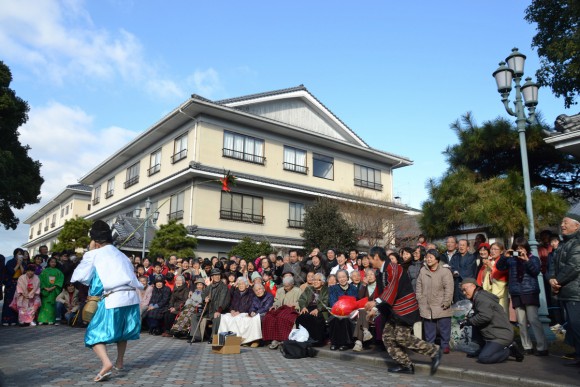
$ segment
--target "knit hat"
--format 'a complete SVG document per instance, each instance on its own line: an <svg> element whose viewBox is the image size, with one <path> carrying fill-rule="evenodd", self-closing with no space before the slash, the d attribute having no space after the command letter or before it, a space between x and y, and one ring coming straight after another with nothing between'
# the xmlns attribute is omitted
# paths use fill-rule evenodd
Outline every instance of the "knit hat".
<svg viewBox="0 0 580 387"><path fill-rule="evenodd" d="M477 279L471 278L464 278L460 285L471 284L475 284L473 285L479 286L476 280Z"/></svg>
<svg viewBox="0 0 580 387"><path fill-rule="evenodd" d="M257 272L253 272L250 279L252 282L256 279L258 278L261 279L261 277L259 273Z"/></svg>
<svg viewBox="0 0 580 387"><path fill-rule="evenodd" d="M210 274L211 276L216 275L220 275L220 277L222 273L220 269L216 268L215 268L211 270Z"/></svg>

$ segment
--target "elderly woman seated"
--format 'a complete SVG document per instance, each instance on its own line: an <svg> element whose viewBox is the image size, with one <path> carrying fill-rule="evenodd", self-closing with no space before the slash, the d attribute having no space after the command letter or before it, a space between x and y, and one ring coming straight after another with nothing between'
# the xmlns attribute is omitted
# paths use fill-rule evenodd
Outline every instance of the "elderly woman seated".
<svg viewBox="0 0 580 387"><path fill-rule="evenodd" d="M354 337L356 340L352 351L360 352L363 348L363 343L372 340L373 336L369 329L369 324L370 322L365 309L362 308L358 310L358 317L354 331ZM366 285L362 285L359 289L357 299L357 301L366 297L369 300L374 300L380 297L383 289L376 281L376 273L374 269L370 268L366 268L364 271L365 275L364 276ZM375 326L380 325L376 320L381 317L377 316L372 318ZM381 337L380 332L376 337Z"/></svg>
<svg viewBox="0 0 580 387"><path fill-rule="evenodd" d="M203 278L199 277L193 282L193 286L189 293L189 296L181 312L176 319L170 331L173 336L177 338L186 338L189 334L191 326L191 318L193 314L200 315L202 311L203 305L202 293L205 287L205 282Z"/></svg>
<svg viewBox="0 0 580 387"><path fill-rule="evenodd" d="M331 344L330 349L334 350L338 349L343 351L353 347L354 343L353 331L354 329L352 321L348 316L345 317L332 315L328 322L329 324L329 336ZM350 296L357 297L358 293L358 290L356 286L349 282L349 274L347 270L340 269L336 274L338 283L329 288L329 306L331 307L338 301L340 296Z"/></svg>
<svg viewBox="0 0 580 387"><path fill-rule="evenodd" d="M159 335L162 333L161 328L165 312L169 309L169 302L171 295L171 290L166 286L164 277L161 275L154 278L154 286L151 298L145 314L150 334Z"/></svg>
<svg viewBox="0 0 580 387"><path fill-rule="evenodd" d="M258 347L262 338L261 319L273 305L274 299L272 295L265 292L264 286L260 284L254 285L253 289L245 288L248 284L243 276L238 279L238 289L252 296L247 298L251 300L251 304L247 312L234 311L235 303L235 292L232 299L232 312L227 314L222 315L219 332L226 332L231 331L242 337L242 345L249 345L253 348Z"/></svg>
<svg viewBox="0 0 580 387"><path fill-rule="evenodd" d="M282 287L278 288L276 294L273 305L270 310L264 317L262 331L263 339L271 342L269 349L276 349L279 345L281 341L287 340L290 333L298 316L299 305L298 302L301 292L299 288L295 286L293 274L290 270L282 273Z"/></svg>
<svg viewBox="0 0 580 387"><path fill-rule="evenodd" d="M175 286L170 298L169 303L169 309L165 312L164 317L164 328L165 330L162 335L164 337L171 337L173 336L170 331L175 321L177 316L180 312L184 306L189 296L189 289L185 282L185 278L181 275L175 276Z"/></svg>
<svg viewBox="0 0 580 387"><path fill-rule="evenodd" d="M305 288L299 299L300 315L296 320L296 325L301 325L308 330L310 338L316 342L312 345L323 345L326 338L326 321L328 317L328 305L329 295L324 274L320 273L315 273L312 281L312 285Z"/></svg>

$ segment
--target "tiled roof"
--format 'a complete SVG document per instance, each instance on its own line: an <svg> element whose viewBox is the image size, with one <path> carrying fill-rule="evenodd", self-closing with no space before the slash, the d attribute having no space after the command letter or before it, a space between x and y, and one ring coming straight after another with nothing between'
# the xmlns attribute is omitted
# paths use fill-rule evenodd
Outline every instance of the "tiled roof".
<svg viewBox="0 0 580 387"><path fill-rule="evenodd" d="M115 243L119 249L128 248L136 248L141 249L143 244L143 228L140 224L144 221L142 219L119 215L113 226L114 235L116 233ZM147 229L147 238L146 249L148 249L149 243L154 237L157 231L155 227L149 226ZM126 239L134 232L130 239Z"/></svg>
<svg viewBox="0 0 580 387"><path fill-rule="evenodd" d="M559 132L564 133L574 131L580 131L580 114L573 115L569 116L570 115L561 114L556 118L555 123L555 129Z"/></svg>
<svg viewBox="0 0 580 387"><path fill-rule="evenodd" d="M308 90L302 83L301 85L294 87L283 89L275 90L267 92L260 93L247 95L238 97L216 101L214 103L222 105L249 100L271 96L289 93L297 91L305 91L315 100L322 106L336 119L364 144L367 146L369 145L349 127L335 114L325 105Z"/></svg>
<svg viewBox="0 0 580 387"><path fill-rule="evenodd" d="M290 183L286 181L267 178L266 177L231 171L232 174L239 178L276 185L308 191L330 196L359 201L363 201L384 206L387 205L390 207L406 211L418 211L416 209L396 203L364 198L354 195L322 189L317 187ZM214 173L223 174L223 169L212 167L199 163L191 162L190 165L193 169Z"/></svg>
<svg viewBox="0 0 580 387"><path fill-rule="evenodd" d="M260 242L264 241L268 242L272 245L280 245L303 246L303 240L298 238L289 238L265 235L263 234L251 234L221 230L201 228L196 225L187 227L188 233L197 237L207 237L240 240L246 237L250 237L255 241Z"/></svg>
<svg viewBox="0 0 580 387"><path fill-rule="evenodd" d="M67 185L66 188L69 189L79 190L91 192L92 191L92 187L88 185L82 184L75 184L71 185Z"/></svg>

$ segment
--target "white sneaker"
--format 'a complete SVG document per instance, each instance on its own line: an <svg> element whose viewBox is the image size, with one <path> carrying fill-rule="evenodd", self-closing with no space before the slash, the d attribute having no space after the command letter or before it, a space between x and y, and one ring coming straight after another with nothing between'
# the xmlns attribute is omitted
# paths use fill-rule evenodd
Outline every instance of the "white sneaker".
<svg viewBox="0 0 580 387"><path fill-rule="evenodd" d="M280 344L280 342L276 340L273 340L269 346L270 349L276 349Z"/></svg>
<svg viewBox="0 0 580 387"><path fill-rule="evenodd" d="M55 322L54 325L57 326L61 324L59 322Z"/></svg>
<svg viewBox="0 0 580 387"><path fill-rule="evenodd" d="M34 322L31 322L30 325L31 326L35 326L38 325Z"/></svg>
<svg viewBox="0 0 580 387"><path fill-rule="evenodd" d="M48 325L55 325L55 323L53 322L49 322Z"/></svg>
<svg viewBox="0 0 580 387"><path fill-rule="evenodd" d="M2 326L9 326L9 323L2 323Z"/></svg>
<svg viewBox="0 0 580 387"><path fill-rule="evenodd" d="M369 330L365 328L363 330L363 341L368 341L372 339L373 339L373 337Z"/></svg>
<svg viewBox="0 0 580 387"><path fill-rule="evenodd" d="M361 352L363 350L363 346L361 341L359 340L358 339L355 343L354 348L353 346L353 351L357 352Z"/></svg>

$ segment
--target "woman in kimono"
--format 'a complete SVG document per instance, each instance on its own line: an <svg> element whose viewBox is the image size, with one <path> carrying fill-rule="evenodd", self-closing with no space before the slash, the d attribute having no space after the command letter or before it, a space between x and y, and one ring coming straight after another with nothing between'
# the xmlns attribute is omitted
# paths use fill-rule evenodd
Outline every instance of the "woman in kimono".
<svg viewBox="0 0 580 387"><path fill-rule="evenodd" d="M16 291L18 315L18 319L21 326L27 326L25 325L35 326L36 324L34 320L36 313L41 304L40 296L40 282L38 276L35 275L36 266L32 264L29 264L26 269L26 273L20 276L17 282L17 287Z"/></svg>
<svg viewBox="0 0 580 387"><path fill-rule="evenodd" d="M64 279L64 275L57 267L57 261L55 257L53 257L48 260L46 268L41 273L39 277L41 290L41 300L42 304L39 311L38 320L39 325L47 323L51 325L56 323L56 299L62 290Z"/></svg>
<svg viewBox="0 0 580 387"><path fill-rule="evenodd" d="M2 326L15 325L18 323L18 315L17 311L11 308L10 305L15 296L18 278L25 272L25 266L23 262L24 256L24 251L20 248L16 248L13 253L13 258L5 264L4 282L4 300L2 312Z"/></svg>
<svg viewBox="0 0 580 387"><path fill-rule="evenodd" d="M89 296L101 296L96 312L86 329L85 340L85 346L92 348L102 363L102 367L93 380L98 383L109 379L113 369L118 370L123 369L124 357L128 340L135 340L139 339L141 324L139 304L140 300L136 290L143 289L141 285L134 274L133 266L126 256L112 245L112 235L108 223L98 220L93 223L90 233L91 242L87 251L73 274L71 282L80 282L89 286ZM106 344L117 343L117 358L114 366L107 354Z"/></svg>

